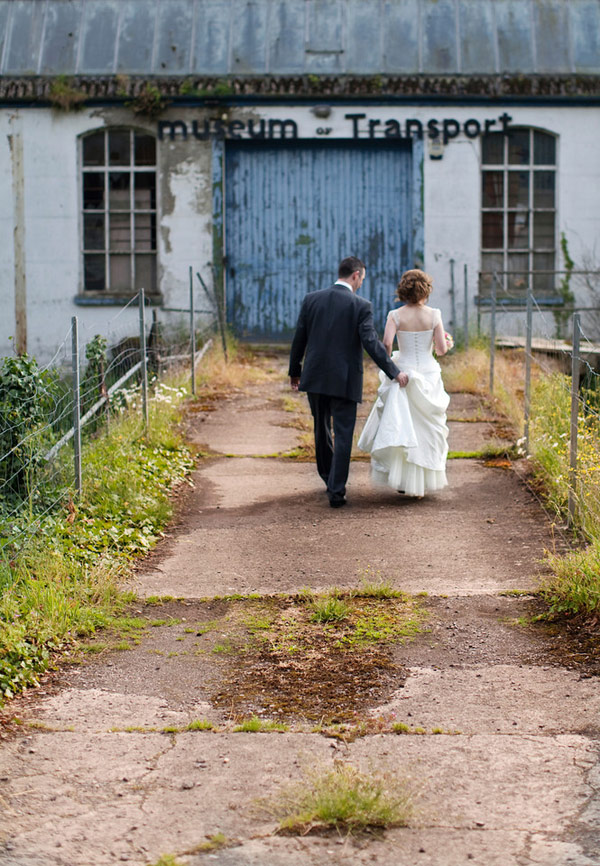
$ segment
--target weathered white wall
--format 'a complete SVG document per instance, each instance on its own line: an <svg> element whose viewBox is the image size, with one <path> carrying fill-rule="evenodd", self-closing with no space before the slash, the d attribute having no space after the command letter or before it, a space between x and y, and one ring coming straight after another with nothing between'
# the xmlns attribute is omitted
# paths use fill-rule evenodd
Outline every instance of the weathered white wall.
<svg viewBox="0 0 600 866"><path fill-rule="evenodd" d="M131 112L123 109L107 109L65 114L47 109L0 111L0 229L4 241L0 246L0 356L13 352L12 337L15 331L14 308L14 218L11 157L8 137L18 129L22 134L25 183L25 259L26 263L28 352L45 364L58 353L57 361L70 363L70 326L72 317L77 314L82 344L100 332L112 343L138 333L138 309L133 305L125 311L116 306L83 306L74 302L82 287L81 236L81 193L79 139L82 134L106 126L134 126L155 133L157 126L153 122L132 120ZM206 262L212 257L212 199L210 177L210 145L198 141L192 153L180 144L163 142L158 152L158 204L160 229L158 235L159 284L166 307L189 308L189 266L201 271L205 280L211 284ZM186 317L179 313L160 313L161 321L188 329ZM206 306L203 291L196 280L195 307Z"/></svg>
<svg viewBox="0 0 600 866"><path fill-rule="evenodd" d="M101 332L113 341L137 332L137 308L122 311L115 306L76 306L74 299L81 289L79 135L106 125L135 125L156 134L157 122L135 119L127 109L107 108L68 113L37 109L0 110L0 310L0 356L12 351L9 339L14 333L14 217L12 172L8 137L19 128L23 136L25 187L25 249L28 317L28 351L47 362L63 344L73 315L79 316L83 342ZM462 325L464 263L468 266L471 322L477 319L472 299L477 291L480 239L480 139L469 139L462 133L443 148L443 159L431 160L427 140L423 165L424 245L425 269L434 276L435 291L431 303L440 307L450 328ZM159 284L165 307L188 307L188 271L190 264L211 286L212 234L211 144L191 137L159 142L158 172L159 232L158 244ZM514 125L531 126L557 134L557 249L561 232L565 233L576 268L594 262L600 269L600 150L600 114L594 107L515 107L506 107ZM317 118L309 106L278 106L230 109L228 119L291 118L296 121L300 138L352 138L354 125L344 115L364 114L359 137L369 137L368 120L380 119L383 123L373 131L376 138L382 136L385 120L396 119L404 130L405 119L455 118L462 124L470 118L495 120L506 110L501 106L334 106L328 118ZM500 315L497 330L502 333L524 333L524 313ZM201 120L205 115L200 109L171 107L162 119ZM451 325L450 258L455 260L457 322ZM536 333L551 335L555 329L552 313L536 316ZM160 319L185 324L184 315L160 313ZM207 307L204 295L196 280L196 307ZM65 344L60 357L68 358L71 344Z"/></svg>

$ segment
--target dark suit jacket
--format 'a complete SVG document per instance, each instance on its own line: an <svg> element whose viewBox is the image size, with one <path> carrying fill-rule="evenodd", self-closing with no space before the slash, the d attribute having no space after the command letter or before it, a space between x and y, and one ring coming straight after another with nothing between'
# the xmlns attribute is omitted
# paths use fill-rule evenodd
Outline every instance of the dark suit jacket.
<svg viewBox="0 0 600 866"><path fill-rule="evenodd" d="M344 286L338 284L306 295L303 300L291 349L289 372L290 377L300 377L300 390L344 398L357 402L362 401L363 363L363 347L383 371L393 380L400 371L388 356L374 329L371 303L355 294Z"/></svg>

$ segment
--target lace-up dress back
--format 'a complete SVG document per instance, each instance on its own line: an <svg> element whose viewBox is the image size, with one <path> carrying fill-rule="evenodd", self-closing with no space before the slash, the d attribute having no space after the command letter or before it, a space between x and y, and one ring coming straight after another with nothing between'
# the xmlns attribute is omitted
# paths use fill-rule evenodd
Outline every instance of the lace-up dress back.
<svg viewBox="0 0 600 866"><path fill-rule="evenodd" d="M439 364L433 354L433 335L435 327L441 320L440 310L432 309L431 329L410 332L402 328L396 310L389 313L395 323L398 348L391 357L400 369L408 374L409 382L405 389L381 374L377 398L358 441L358 448L371 454L372 479L377 483L388 485L408 495L421 496L447 486L446 467L448 429L446 425L446 414L449 398L444 389Z"/></svg>

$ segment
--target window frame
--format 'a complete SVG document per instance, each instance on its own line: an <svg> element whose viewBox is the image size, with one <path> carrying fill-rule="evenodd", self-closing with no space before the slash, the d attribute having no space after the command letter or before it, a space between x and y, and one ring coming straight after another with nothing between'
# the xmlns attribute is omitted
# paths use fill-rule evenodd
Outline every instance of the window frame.
<svg viewBox="0 0 600 866"><path fill-rule="evenodd" d="M558 212L558 159L559 135L549 130L532 126L515 126L509 128L508 134L502 135L502 160L496 163L484 162L484 150L485 136L481 140L480 179L480 221L479 244L480 256L479 291L476 302L483 305L491 303L492 271L483 267L485 256L502 256L502 267L497 271L502 284L496 287L496 300L499 304L521 308L526 305L526 290L532 276L533 292L537 304L551 306L563 305L564 301L556 285L556 276L552 280L552 271L556 274L557 256L559 251ZM527 245L523 247L509 246L511 214L525 213L525 209L509 202L510 188L510 175L516 175L521 172L528 175ZM534 243L535 214L551 213L555 221L551 247L542 248ZM535 174L552 172L554 183L554 198L552 207L536 205L534 198L535 190ZM484 174L495 171L502 174L502 207L484 205ZM484 246L484 217L485 213L500 213L502 217L502 247ZM511 162L509 149L512 133L528 133L529 158L527 163ZM535 136L536 132L554 140L554 162L535 163ZM539 276L555 284L550 288L545 287L538 289L535 284L535 256L552 256L553 266L538 270ZM527 256L528 271L510 271L509 258L518 255ZM510 275L523 276L525 291L521 295L510 283L515 278Z"/></svg>
<svg viewBox="0 0 600 866"><path fill-rule="evenodd" d="M159 269L158 255L159 251L159 205L158 138L153 132L141 127L125 125L112 125L89 130L78 136L79 257L80 267L79 291L75 302L82 304L108 304L128 301L138 293L136 286L136 255L153 257L154 285L144 287L146 296L152 301L161 301L158 273ZM122 251L111 249L110 224L110 214L129 214L129 249ZM129 174L129 208L111 208L109 176L112 172ZM103 175L103 207L97 209L85 208L84 177L94 173ZM154 177L155 208L137 207L135 201L136 187L135 174L150 174ZM104 267L105 285L103 289L86 289L86 255L104 255ZM121 165L110 163L109 136L113 133L129 133L129 163ZM104 223L104 249L86 248L86 215L102 215ZM129 288L120 287L115 289L111 287L111 257L129 257ZM103 133L104 152L102 165L85 165L84 158L85 139ZM135 165L135 135L149 137L155 142L154 163L149 165ZM150 249L136 249L136 215L150 215Z"/></svg>

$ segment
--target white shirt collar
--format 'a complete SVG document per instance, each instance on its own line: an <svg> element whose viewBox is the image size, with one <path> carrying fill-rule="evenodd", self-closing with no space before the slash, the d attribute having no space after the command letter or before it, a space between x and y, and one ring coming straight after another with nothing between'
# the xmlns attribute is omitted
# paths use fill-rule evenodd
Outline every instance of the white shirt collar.
<svg viewBox="0 0 600 866"><path fill-rule="evenodd" d="M336 285L341 285L347 288L352 292L353 291L352 286L343 280L342 279L338 279L335 284Z"/></svg>

